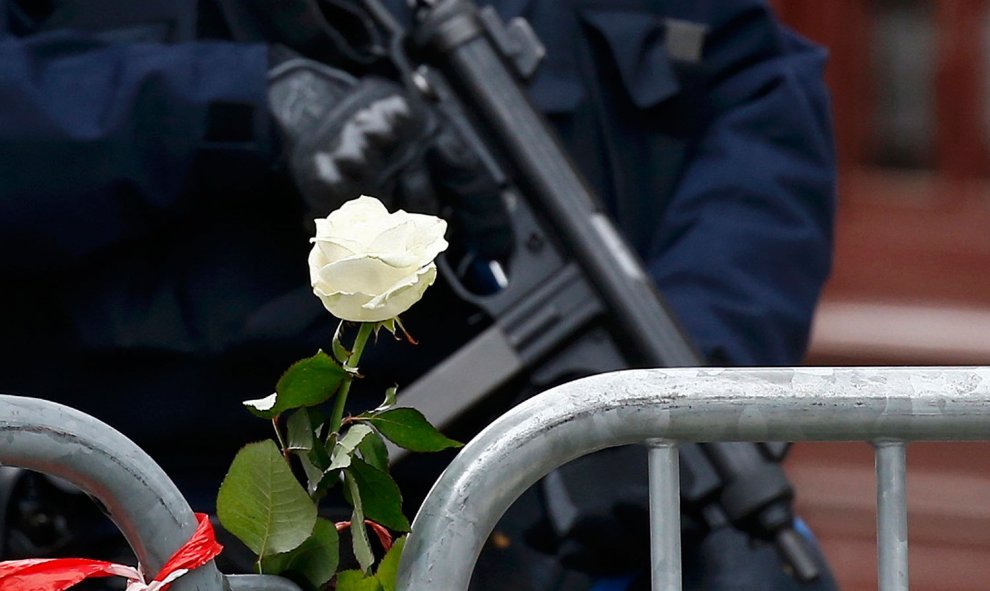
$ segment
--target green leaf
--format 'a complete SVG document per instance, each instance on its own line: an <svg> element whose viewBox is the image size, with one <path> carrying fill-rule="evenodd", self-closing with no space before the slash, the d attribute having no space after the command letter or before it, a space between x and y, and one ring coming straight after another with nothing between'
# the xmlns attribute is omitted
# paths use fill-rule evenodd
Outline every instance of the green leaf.
<svg viewBox="0 0 990 591"><path fill-rule="evenodd" d="M378 432L374 432L369 436L362 440L357 449L362 459L372 466L384 472L388 472L389 465L388 450L382 437Z"/></svg>
<svg viewBox="0 0 990 591"><path fill-rule="evenodd" d="M355 424L348 429L338 441L335 447L348 453L352 453L363 440L374 431L366 425L360 424ZM336 448L334 455L337 453Z"/></svg>
<svg viewBox="0 0 990 591"><path fill-rule="evenodd" d="M385 395L385 399L381 405L376 410L384 411L396 404L397 386L392 386L386 390Z"/></svg>
<svg viewBox="0 0 990 591"><path fill-rule="evenodd" d="M360 493L362 509L365 516L370 519L396 531L409 531L409 522L402 512L402 497L398 486L390 475L355 457L346 471L355 482Z"/></svg>
<svg viewBox="0 0 990 591"><path fill-rule="evenodd" d="M331 470L333 471L324 472L322 476L319 480L313 480L310 486L315 487L311 493L311 497L318 502L326 496L327 492L343 482L343 470Z"/></svg>
<svg viewBox="0 0 990 591"><path fill-rule="evenodd" d="M317 409L311 407L298 410L290 415L287 424L287 447L297 458L307 478L307 485L306 489L312 498L318 499L317 492L322 484L325 489L333 486L336 481L325 477L331 463L330 455L319 441L318 432L323 417Z"/></svg>
<svg viewBox="0 0 990 591"><path fill-rule="evenodd" d="M348 570L339 572L336 581L336 591L383 591L380 582L376 576L367 574L359 570Z"/></svg>
<svg viewBox="0 0 990 591"><path fill-rule="evenodd" d="M330 459L322 445L318 443L315 424L320 420L319 412L312 408L305 408L292 412L287 421L287 447L297 458L307 478L306 491L313 497L319 486L330 463Z"/></svg>
<svg viewBox="0 0 990 591"><path fill-rule="evenodd" d="M438 451L453 447L460 447L464 445L446 437L433 427L417 409L401 407L382 411L374 411L360 415L356 418L369 422L387 438L399 446L414 452L427 452Z"/></svg>
<svg viewBox="0 0 990 591"><path fill-rule="evenodd" d="M313 449L316 438L315 428L311 421L308 409L299 409L291 414L286 423L287 439L286 444L288 449L293 452L302 451L308 452Z"/></svg>
<svg viewBox="0 0 990 591"><path fill-rule="evenodd" d="M223 527L237 537L260 557L290 551L297 547L311 535L317 518L317 509L291 471L274 442L267 440L247 445L238 452L219 490L217 501L217 513Z"/></svg>
<svg viewBox="0 0 990 591"><path fill-rule="evenodd" d="M396 540L393 545L380 562L376 574L383 591L395 591L398 568L401 556L407 536L403 536Z"/></svg>
<svg viewBox="0 0 990 591"><path fill-rule="evenodd" d="M395 591L398 567L399 562L406 538L402 537L398 539L381 561L375 574L367 574L359 570L349 570L338 573L336 581L336 591Z"/></svg>
<svg viewBox="0 0 990 591"><path fill-rule="evenodd" d="M365 516L363 509L361 493L356 481L349 472L345 470L344 475L347 488L350 493L349 498L353 507L350 531L351 530L352 548L359 565L364 572L369 572L374 561L374 557L364 522Z"/></svg>
<svg viewBox="0 0 990 591"><path fill-rule="evenodd" d="M345 321L342 320L335 331L332 341L332 351L334 356L339 363L345 364L352 354L343 344L341 338L343 331Z"/></svg>
<svg viewBox="0 0 990 591"><path fill-rule="evenodd" d="M299 454L298 459L307 479L306 490L309 495L315 500L318 498L314 496L325 477L325 471L313 461L312 456L315 454Z"/></svg>
<svg viewBox="0 0 990 591"><path fill-rule="evenodd" d="M294 363L281 377L276 386L276 395L256 401L245 401L245 405L254 414L262 418L270 419L288 410L317 405L329 399L337 389L346 374L345 370L323 351L319 351L314 356Z"/></svg>
<svg viewBox="0 0 990 591"><path fill-rule="evenodd" d="M309 417L309 421L314 433L317 434L317 439L319 438L318 434L319 434L325 423L328 419L318 406L313 406L305 409Z"/></svg>
<svg viewBox="0 0 990 591"><path fill-rule="evenodd" d="M319 517L311 536L298 547L290 552L266 557L262 562L262 571L267 574L273 574L285 576L312 589L318 589L330 581L336 571L339 560L339 537L334 523Z"/></svg>
<svg viewBox="0 0 990 591"><path fill-rule="evenodd" d="M355 424L336 442L331 458L331 463L327 470L341 469L350 466L355 450L365 438L373 433L372 429L366 425L360 424Z"/></svg>
<svg viewBox="0 0 990 591"><path fill-rule="evenodd" d="M388 331L394 336L396 331L396 318L393 318L381 321L375 324L374 330L376 337L377 337L381 329L385 328L384 329Z"/></svg>

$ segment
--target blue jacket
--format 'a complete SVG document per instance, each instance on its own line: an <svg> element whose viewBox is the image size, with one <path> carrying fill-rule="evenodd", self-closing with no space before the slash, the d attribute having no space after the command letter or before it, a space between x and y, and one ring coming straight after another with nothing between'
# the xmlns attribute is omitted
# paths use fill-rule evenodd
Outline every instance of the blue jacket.
<svg viewBox="0 0 990 591"><path fill-rule="evenodd" d="M265 109L265 46L220 39L196 39L195 1L62 0L53 14L37 14L31 2L0 1L0 322L5 353L0 359L0 389L65 401L108 420L168 463L162 453L184 458L213 442L225 463L244 437L218 434L216 425L253 425L236 402L266 393L287 363L326 345L333 326L307 288L302 207L278 174ZM794 365L804 352L814 305L829 270L835 183L827 94L821 78L825 53L779 25L763 0L502 0L494 3L504 16L526 16L547 45L548 57L531 86L532 99L556 126L565 144L638 252L691 338L718 364Z"/></svg>
<svg viewBox="0 0 990 591"><path fill-rule="evenodd" d="M644 260L657 285L701 351L720 365L793 365L804 354L813 308L830 267L835 190L834 158L827 91L822 77L826 53L775 22L765 0L514 0L495 3L506 17L520 15L529 19L547 47L547 60L532 86L532 98L557 127L580 168L603 197L620 228Z"/></svg>

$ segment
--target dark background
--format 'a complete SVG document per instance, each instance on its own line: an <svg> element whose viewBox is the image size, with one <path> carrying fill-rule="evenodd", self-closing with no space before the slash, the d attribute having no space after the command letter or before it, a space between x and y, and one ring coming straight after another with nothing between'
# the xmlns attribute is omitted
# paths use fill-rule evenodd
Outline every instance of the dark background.
<svg viewBox="0 0 990 591"><path fill-rule="evenodd" d="M986 0L771 0L783 20L803 34L828 47L831 56L827 76L832 91L840 171L839 217L834 271L817 314L808 363L818 365L984 365L990 363L990 51L990 3ZM990 569L990 445L981 443L915 444L908 447L908 492L911 588L919 590L986 590ZM875 509L873 451L867 444L808 444L796 446L787 468L799 491L798 508L819 535L845 591L876 590Z"/></svg>

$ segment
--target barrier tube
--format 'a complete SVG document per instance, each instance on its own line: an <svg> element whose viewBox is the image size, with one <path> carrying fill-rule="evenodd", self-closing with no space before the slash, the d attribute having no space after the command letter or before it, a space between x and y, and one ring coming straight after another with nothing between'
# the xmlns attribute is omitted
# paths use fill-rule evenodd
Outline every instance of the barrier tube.
<svg viewBox="0 0 990 591"><path fill-rule="evenodd" d="M64 478L100 501L131 546L144 570L150 577L158 572L171 555L192 536L196 528L196 519L188 503L162 469L133 442L111 427L84 413L59 404L37 399L0 395L0 464L17 466ZM211 562L177 579L171 588L175 591L222 591L223 577Z"/></svg>
<svg viewBox="0 0 990 591"><path fill-rule="evenodd" d="M503 513L522 492L555 467L598 449L659 438L682 441L870 441L887 438L901 440L990 440L990 368L901 368L654 369L627 370L585 378L553 388L510 410L471 441L438 480L416 518L400 564L398 588L403 591L465 591L482 545Z"/></svg>

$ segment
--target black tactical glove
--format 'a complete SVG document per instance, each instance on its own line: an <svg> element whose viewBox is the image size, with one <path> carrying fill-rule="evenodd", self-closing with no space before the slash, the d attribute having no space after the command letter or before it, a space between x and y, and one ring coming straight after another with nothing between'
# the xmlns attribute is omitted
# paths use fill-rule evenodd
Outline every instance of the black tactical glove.
<svg viewBox="0 0 990 591"><path fill-rule="evenodd" d="M363 193L382 199L390 209L401 208L420 213L441 214L451 222L453 238L460 251L488 260L506 260L512 244L508 218L498 185L450 125L421 100L390 80L372 76L357 78L348 73L302 57L282 48L273 48L268 101L282 141L284 157L296 186L315 215L324 215Z"/></svg>
<svg viewBox="0 0 990 591"><path fill-rule="evenodd" d="M374 77L356 78L345 72L276 48L271 51L273 64L269 76L269 100L271 111L283 142L283 153L294 181L307 204L318 214L324 214L362 193L385 199L393 194L399 173L420 157L420 146L431 133L432 125L424 110L408 97L401 87L385 79Z"/></svg>

